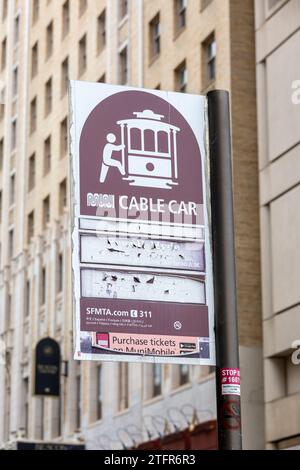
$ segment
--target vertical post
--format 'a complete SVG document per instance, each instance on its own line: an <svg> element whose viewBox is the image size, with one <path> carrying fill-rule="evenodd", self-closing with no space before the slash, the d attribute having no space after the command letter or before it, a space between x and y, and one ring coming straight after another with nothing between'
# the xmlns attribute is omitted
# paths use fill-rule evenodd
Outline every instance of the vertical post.
<svg viewBox="0 0 300 470"><path fill-rule="evenodd" d="M212 219L214 287L215 311L216 357L216 385L219 450L238 450L242 448L240 399L240 387L238 341L237 319L236 280L234 234L231 149L230 115L229 106L229 92L222 90L215 90L208 93L208 110L210 157L211 209Z"/></svg>

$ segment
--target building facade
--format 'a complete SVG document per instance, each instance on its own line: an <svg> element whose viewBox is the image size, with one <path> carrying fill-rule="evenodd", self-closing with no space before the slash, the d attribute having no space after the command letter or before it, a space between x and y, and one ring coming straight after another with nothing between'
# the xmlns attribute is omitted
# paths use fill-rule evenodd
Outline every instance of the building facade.
<svg viewBox="0 0 300 470"><path fill-rule="evenodd" d="M0 266L0 336L3 353L0 376L0 442L6 442L18 435L31 439L70 441L83 439L88 449L129 447L186 426L215 419L214 374L208 367L197 367L83 363L73 361L73 334L70 253L68 122L68 79L78 79L202 94L213 88L227 88L231 95L238 308L243 402L242 413L245 448L260 448L264 446L263 392L262 384L260 270L255 80L254 9L253 0L183 0L179 1L107 0L2 0L0 15L1 62L0 67L1 100L0 133L0 185L1 207L0 230L1 255ZM33 357L35 345L44 336L51 336L60 343L63 366L60 398L44 398L33 395Z"/></svg>
<svg viewBox="0 0 300 470"><path fill-rule="evenodd" d="M300 291L299 287L300 275L300 251L299 247L300 225L299 203L300 199L300 103L299 94L300 64L297 58L300 45L300 2L296 0L256 0L256 52L259 150L260 201L262 271L263 325L266 438L268 448L300 448L300 418L299 414L300 392L300 378L295 341L300 340Z"/></svg>

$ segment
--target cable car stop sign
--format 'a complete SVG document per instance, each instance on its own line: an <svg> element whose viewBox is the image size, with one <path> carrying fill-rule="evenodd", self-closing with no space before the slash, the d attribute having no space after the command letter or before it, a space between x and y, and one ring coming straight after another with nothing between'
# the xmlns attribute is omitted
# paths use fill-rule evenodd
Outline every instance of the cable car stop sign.
<svg viewBox="0 0 300 470"><path fill-rule="evenodd" d="M72 198L72 256L75 327L75 359L182 363L191 364L214 364L213 290L209 216L207 203L208 193L205 153L205 110L206 98L202 96L74 81L70 83L70 125L72 176L71 186Z"/></svg>

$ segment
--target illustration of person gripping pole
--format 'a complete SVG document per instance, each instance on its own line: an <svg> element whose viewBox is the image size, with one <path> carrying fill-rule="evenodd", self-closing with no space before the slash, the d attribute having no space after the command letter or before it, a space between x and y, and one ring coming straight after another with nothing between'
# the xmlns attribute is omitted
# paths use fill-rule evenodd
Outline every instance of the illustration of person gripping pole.
<svg viewBox="0 0 300 470"><path fill-rule="evenodd" d="M119 160L112 158L113 152L118 152L124 149L126 145L120 144L122 145L115 145L116 137L114 133L109 133L106 137L107 142L103 150L103 160L100 173L100 183L103 183L106 179L109 167L117 167L120 172L123 176L125 174L125 170L123 164Z"/></svg>

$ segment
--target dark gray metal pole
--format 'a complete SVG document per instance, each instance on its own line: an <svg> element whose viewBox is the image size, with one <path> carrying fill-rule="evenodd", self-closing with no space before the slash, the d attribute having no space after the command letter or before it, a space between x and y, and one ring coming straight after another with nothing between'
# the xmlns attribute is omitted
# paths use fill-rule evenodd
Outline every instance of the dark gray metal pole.
<svg viewBox="0 0 300 470"><path fill-rule="evenodd" d="M222 90L215 90L208 93L208 116L209 126L211 199L212 221L215 316L216 352L216 383L219 450L238 450L242 448L240 403L239 386L239 366L237 316L235 255L232 180L231 143L229 99L229 92Z"/></svg>

